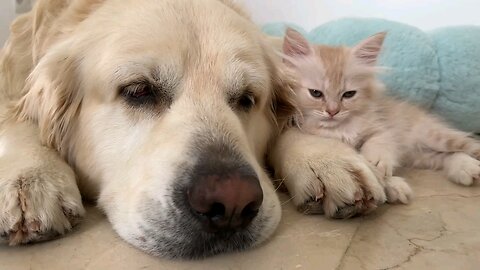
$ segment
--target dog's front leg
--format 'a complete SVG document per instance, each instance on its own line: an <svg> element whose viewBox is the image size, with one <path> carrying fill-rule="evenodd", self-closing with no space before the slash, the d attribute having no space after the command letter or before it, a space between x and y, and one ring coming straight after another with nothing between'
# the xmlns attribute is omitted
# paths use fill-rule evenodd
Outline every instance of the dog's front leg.
<svg viewBox="0 0 480 270"><path fill-rule="evenodd" d="M306 134L292 127L281 135L271 153L270 161L274 168L277 177L283 180L292 198L292 202L304 213L317 213L324 212L327 216L337 218L347 218L359 214L363 214L375 209L377 205L384 203L386 199L383 184L375 174L367 160L365 159L353 149L339 141Z"/></svg>
<svg viewBox="0 0 480 270"><path fill-rule="evenodd" d="M12 120L4 121L0 126L0 242L15 245L46 240L65 233L85 214L80 194L73 171L59 155L56 151L41 145L36 127L29 123L19 123Z"/></svg>

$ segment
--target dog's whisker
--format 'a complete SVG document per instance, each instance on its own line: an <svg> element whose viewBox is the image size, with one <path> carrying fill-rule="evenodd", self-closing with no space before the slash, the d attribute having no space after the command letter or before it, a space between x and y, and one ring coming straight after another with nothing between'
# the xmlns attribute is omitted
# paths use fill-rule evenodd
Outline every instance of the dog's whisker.
<svg viewBox="0 0 480 270"><path fill-rule="evenodd" d="M276 193L280 187L281 187L285 180L285 178L280 179L274 180L278 182L279 180L280 182L275 190Z"/></svg>
<svg viewBox="0 0 480 270"><path fill-rule="evenodd" d="M288 203L294 199L295 197L296 196L292 196L292 197L285 201L281 203L281 207L282 206Z"/></svg>

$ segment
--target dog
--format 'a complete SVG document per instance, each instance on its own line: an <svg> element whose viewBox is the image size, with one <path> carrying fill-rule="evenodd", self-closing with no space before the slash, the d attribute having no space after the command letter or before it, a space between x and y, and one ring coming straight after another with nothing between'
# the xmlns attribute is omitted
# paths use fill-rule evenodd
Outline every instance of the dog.
<svg viewBox="0 0 480 270"><path fill-rule="evenodd" d="M201 258L224 252L241 250L259 245L272 235L281 218L281 206L266 167L271 166L277 176L284 178L294 204L302 210L321 209L327 216L342 218L368 212L386 200L382 183L364 159L349 147L335 141L306 135L286 123L295 110L293 91L295 81L286 71L271 41L254 24L243 10L229 0L39 0L32 11L16 19L11 28L11 35L0 55L0 241L14 245L43 241L65 234L85 215L82 198L96 200L118 234L129 243L153 255L171 258Z"/></svg>

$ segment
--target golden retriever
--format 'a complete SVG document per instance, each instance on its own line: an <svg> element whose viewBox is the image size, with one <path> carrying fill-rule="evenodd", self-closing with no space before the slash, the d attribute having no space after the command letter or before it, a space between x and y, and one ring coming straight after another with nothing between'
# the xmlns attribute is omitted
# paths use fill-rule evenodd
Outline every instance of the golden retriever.
<svg viewBox="0 0 480 270"><path fill-rule="evenodd" d="M270 42L238 7L226 0L38 0L32 12L18 18L12 26L12 34L0 56L0 239L13 245L45 240L69 231L85 214L80 197L96 199L119 235L128 242L152 254L168 257L197 258L228 251L240 250L257 245L273 234L281 216L280 203L265 168L268 155L277 175L283 177L295 204L305 211L320 209L332 217L346 217L368 211L386 200L382 184L378 181L367 162L347 146L337 142L305 135L292 127L277 136L294 110L293 81L284 71L283 65Z"/></svg>

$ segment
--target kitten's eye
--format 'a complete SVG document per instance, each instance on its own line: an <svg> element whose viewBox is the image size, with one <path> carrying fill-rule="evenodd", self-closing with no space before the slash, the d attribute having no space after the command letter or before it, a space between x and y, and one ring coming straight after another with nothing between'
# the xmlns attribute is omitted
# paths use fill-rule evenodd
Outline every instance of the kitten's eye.
<svg viewBox="0 0 480 270"><path fill-rule="evenodd" d="M319 98L323 97L323 93L319 90L313 89L308 89L310 93L311 96L315 98Z"/></svg>
<svg viewBox="0 0 480 270"><path fill-rule="evenodd" d="M354 97L356 95L357 91L348 91L344 93L342 97L348 99Z"/></svg>
<svg viewBox="0 0 480 270"><path fill-rule="evenodd" d="M134 106L138 106L150 104L156 104L156 97L155 90L153 85L147 82L137 82L120 88L120 94L130 105Z"/></svg>

